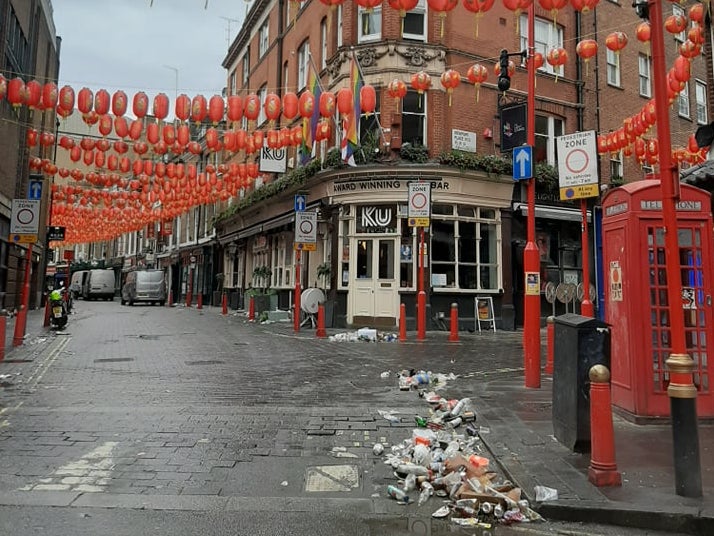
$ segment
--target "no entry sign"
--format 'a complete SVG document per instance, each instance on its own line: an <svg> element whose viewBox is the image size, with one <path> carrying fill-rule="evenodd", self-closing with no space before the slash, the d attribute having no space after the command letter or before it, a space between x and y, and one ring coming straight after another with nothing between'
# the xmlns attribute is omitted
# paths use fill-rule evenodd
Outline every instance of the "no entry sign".
<svg viewBox="0 0 714 536"><path fill-rule="evenodd" d="M429 182L409 182L409 188L408 211L408 225L414 227L426 227L430 225L431 185Z"/></svg>
<svg viewBox="0 0 714 536"><path fill-rule="evenodd" d="M595 130L556 137L558 156L558 163L560 196L561 200L569 200L581 198L594 197L598 195L597 151Z"/></svg>

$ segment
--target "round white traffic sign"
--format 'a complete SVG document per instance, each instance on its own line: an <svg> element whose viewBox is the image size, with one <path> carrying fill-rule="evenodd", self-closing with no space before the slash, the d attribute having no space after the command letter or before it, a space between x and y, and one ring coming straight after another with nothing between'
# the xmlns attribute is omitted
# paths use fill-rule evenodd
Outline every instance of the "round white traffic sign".
<svg viewBox="0 0 714 536"><path fill-rule="evenodd" d="M589 155L584 149L574 149L567 153L566 156L565 164L569 172L575 174L581 173L586 170L589 164Z"/></svg>

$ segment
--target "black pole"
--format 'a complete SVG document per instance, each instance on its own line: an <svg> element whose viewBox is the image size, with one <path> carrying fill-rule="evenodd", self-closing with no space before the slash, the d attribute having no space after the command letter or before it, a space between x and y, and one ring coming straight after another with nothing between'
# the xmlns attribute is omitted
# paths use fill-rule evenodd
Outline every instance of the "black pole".
<svg viewBox="0 0 714 536"><path fill-rule="evenodd" d="M702 497L698 428L696 405L696 398L680 398L670 397L671 409L675 479L675 486L677 495L688 497Z"/></svg>

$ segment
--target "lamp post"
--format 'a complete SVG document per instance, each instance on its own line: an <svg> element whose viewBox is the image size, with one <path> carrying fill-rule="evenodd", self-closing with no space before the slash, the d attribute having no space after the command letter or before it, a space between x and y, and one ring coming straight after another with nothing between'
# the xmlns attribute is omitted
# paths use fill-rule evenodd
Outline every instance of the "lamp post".
<svg viewBox="0 0 714 536"><path fill-rule="evenodd" d="M164 68L174 71L175 77L175 95L174 106L178 96L179 74L179 69L173 66L167 65L163 65Z"/></svg>
<svg viewBox="0 0 714 536"><path fill-rule="evenodd" d="M541 359L540 350L540 294L532 294L527 292L528 286L526 280L529 274L535 274L540 289L540 255L535 240L535 178L531 178L527 185L527 241L524 253L523 263L524 267L523 283L524 293L524 332L523 336L524 352L525 386L529 388L540 388L540 369ZM527 97L527 144L534 148L535 142L535 79L536 71L534 58L535 50L535 18L534 3L531 2L528 9L527 26L528 30L527 53L528 92Z"/></svg>
<svg viewBox="0 0 714 536"><path fill-rule="evenodd" d="M662 0L648 0L635 2L636 13L645 18L649 17L651 28L652 65L657 123L657 135L660 151L660 177L662 193L662 214L665 240L667 293L671 347L671 352L665 363L670 375L670 381L667 392L670 398L676 494L688 497L701 497L702 491L696 404L697 390L693 382L694 361L687 353L684 317L682 306L682 285L680 268L676 205L680 193L678 171L672 160L664 42L662 30L663 26Z"/></svg>

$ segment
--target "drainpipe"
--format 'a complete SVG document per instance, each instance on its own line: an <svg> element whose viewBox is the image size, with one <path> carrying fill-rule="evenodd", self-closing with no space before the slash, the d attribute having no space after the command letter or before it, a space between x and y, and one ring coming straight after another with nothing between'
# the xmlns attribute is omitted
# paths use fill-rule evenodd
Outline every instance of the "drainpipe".
<svg viewBox="0 0 714 536"><path fill-rule="evenodd" d="M576 74L577 102L578 106L577 111L577 130L582 131L584 127L584 104L583 100L584 90L583 88L584 84L582 80L582 60L578 59L576 62ZM579 11L575 11L575 19L576 43L579 43L582 37L581 25L582 23L581 14Z"/></svg>
<svg viewBox="0 0 714 536"><path fill-rule="evenodd" d="M285 0L278 0L278 22L277 55L277 62L278 66L277 73L277 95L282 97L283 59L284 22L284 15L283 11Z"/></svg>

